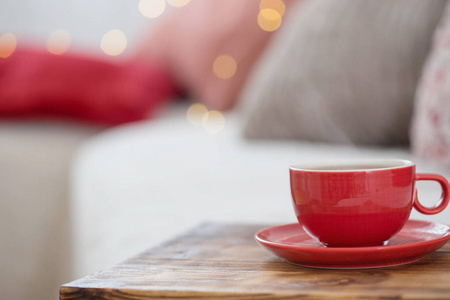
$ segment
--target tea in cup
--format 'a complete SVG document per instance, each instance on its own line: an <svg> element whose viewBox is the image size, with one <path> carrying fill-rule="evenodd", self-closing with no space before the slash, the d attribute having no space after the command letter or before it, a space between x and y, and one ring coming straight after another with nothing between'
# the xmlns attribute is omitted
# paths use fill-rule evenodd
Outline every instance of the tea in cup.
<svg viewBox="0 0 450 300"><path fill-rule="evenodd" d="M396 159L333 161L295 165L290 167L290 183L294 209L299 223L307 233L327 246L347 247L383 245L393 236L401 230L408 220L413 207L420 212L426 214L435 214L441 212L448 205L450 197L450 187L448 181L442 176L435 174L423 174L415 172L415 164L411 161ZM423 207L418 200L415 185L417 180L428 180L437 181L442 188L442 199L434 208Z"/></svg>

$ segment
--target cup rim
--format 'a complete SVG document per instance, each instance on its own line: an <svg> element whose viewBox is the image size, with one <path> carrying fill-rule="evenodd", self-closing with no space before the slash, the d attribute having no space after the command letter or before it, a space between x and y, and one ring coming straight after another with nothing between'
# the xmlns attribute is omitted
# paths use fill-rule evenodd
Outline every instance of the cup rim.
<svg viewBox="0 0 450 300"><path fill-rule="evenodd" d="M338 173L347 172L364 172L371 171L369 172L397 169L414 166L415 164L411 161L403 159L346 159L344 160L330 160L318 161L307 163L291 165L289 169L293 171L315 172L319 173L324 172L334 172ZM378 165L381 167L367 168L329 169L325 167L338 167L343 165L355 166L358 165Z"/></svg>

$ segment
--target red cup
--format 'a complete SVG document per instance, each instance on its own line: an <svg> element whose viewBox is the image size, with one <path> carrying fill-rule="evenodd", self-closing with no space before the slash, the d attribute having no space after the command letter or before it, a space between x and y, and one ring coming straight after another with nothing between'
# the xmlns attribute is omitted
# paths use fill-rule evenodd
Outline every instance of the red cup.
<svg viewBox="0 0 450 300"><path fill-rule="evenodd" d="M426 214L435 214L441 212L449 204L450 190L449 182L443 177L435 174L416 174L414 162L405 160L390 159L392 160L358 160L325 162L290 166L290 182L294 208L299 223L307 233L327 246L335 246L342 247L383 245L393 236L401 230L408 220L413 206L420 212ZM424 207L418 200L415 185L416 180L431 180L436 181L442 186L442 196L440 202L433 208Z"/></svg>

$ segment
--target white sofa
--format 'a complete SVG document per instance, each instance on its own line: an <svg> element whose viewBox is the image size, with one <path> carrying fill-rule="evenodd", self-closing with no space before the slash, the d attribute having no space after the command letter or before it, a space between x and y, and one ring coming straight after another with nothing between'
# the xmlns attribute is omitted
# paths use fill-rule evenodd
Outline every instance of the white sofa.
<svg viewBox="0 0 450 300"><path fill-rule="evenodd" d="M0 163L4 172L0 179L1 200L0 221L0 233L3 241L0 245L1 273L0 289L7 299L56 299L59 285L76 278L92 273L173 237L202 222L227 222L283 224L296 221L291 205L288 170L290 164L322 159L390 157L414 159L407 149L385 148L370 148L302 142L274 141L248 141L241 137L239 114L233 112L225 114L226 122L225 129L216 134L210 134L186 121L187 104L175 104L158 118L102 131L97 128L64 123L20 122L3 122L0 126ZM431 206L441 196L437 184L419 182L419 195L424 203ZM413 211L412 218L450 223L450 207L440 215L426 216ZM418 171L442 173L450 179L450 171L418 161Z"/></svg>
<svg viewBox="0 0 450 300"><path fill-rule="evenodd" d="M213 135L205 132L202 128L190 125L185 118L186 106L173 107L169 115L160 119L126 126L105 132L89 140L79 149L72 173L71 219L72 225L74 276L82 276L116 262L174 236L201 222L287 223L296 221L291 205L288 168L290 164L323 159L392 157L396 158L413 159L407 149L367 148L302 142L272 141L247 141L241 138L239 115L231 113L226 115L226 125L224 131ZM440 198L440 190L437 184L419 182L419 195L423 202L430 206ZM450 207L444 212L434 216L425 216L414 211L411 218L450 222ZM419 172L436 172L450 175L450 171L418 162Z"/></svg>
<svg viewBox="0 0 450 300"><path fill-rule="evenodd" d="M0 240L0 288L3 292L1 299L56 299L59 284L72 278L71 265L71 257L69 207L69 170L73 155L80 143L97 132L99 128L64 122L36 121L0 121Z"/></svg>

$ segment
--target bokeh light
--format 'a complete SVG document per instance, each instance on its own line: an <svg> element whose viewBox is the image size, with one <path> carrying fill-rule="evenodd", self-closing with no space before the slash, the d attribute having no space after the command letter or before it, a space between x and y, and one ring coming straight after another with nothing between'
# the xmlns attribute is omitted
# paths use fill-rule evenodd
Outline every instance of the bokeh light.
<svg viewBox="0 0 450 300"><path fill-rule="evenodd" d="M6 33L0 36L0 58L6 58L8 57L15 51L17 43L17 40L14 34L10 33Z"/></svg>
<svg viewBox="0 0 450 300"><path fill-rule="evenodd" d="M47 40L47 50L51 53L56 55L60 55L64 53L69 49L71 42L71 38L68 32L64 30L57 30L50 35Z"/></svg>
<svg viewBox="0 0 450 300"><path fill-rule="evenodd" d="M280 13L274 9L269 8L267 9L262 9L259 14L258 17L258 24L263 30L271 32L279 28L281 24L282 20L282 17Z"/></svg>
<svg viewBox="0 0 450 300"><path fill-rule="evenodd" d="M281 0L261 0L260 5L260 10L268 9L272 9L276 11L283 17L286 7L283 1Z"/></svg>
<svg viewBox="0 0 450 300"><path fill-rule="evenodd" d="M218 57L214 60L213 67L213 71L216 76L221 79L228 79L234 76L236 72L237 68L237 64L235 60L232 56L228 55L222 55Z"/></svg>
<svg viewBox="0 0 450 300"><path fill-rule="evenodd" d="M222 113L218 111L212 111L207 112L204 116L203 115L202 122L203 128L209 133L217 133L224 129L225 123L225 119Z"/></svg>
<svg viewBox="0 0 450 300"><path fill-rule="evenodd" d="M191 124L196 125L201 125L203 117L208 113L208 110L204 105L197 103L196 104L192 104L187 111L187 119Z"/></svg>
<svg viewBox="0 0 450 300"><path fill-rule="evenodd" d="M165 10L166 5L165 0L140 0L138 5L139 9L139 10L145 17L150 18L155 18L163 14Z"/></svg>
<svg viewBox="0 0 450 300"><path fill-rule="evenodd" d="M122 31L116 29L108 32L102 37L101 43L101 47L102 51L108 55L115 56L120 54L126 49L127 43L127 39L125 35Z"/></svg>
<svg viewBox="0 0 450 300"><path fill-rule="evenodd" d="M167 0L167 1L171 6L176 7L181 7L186 5L191 1L189 0Z"/></svg>

